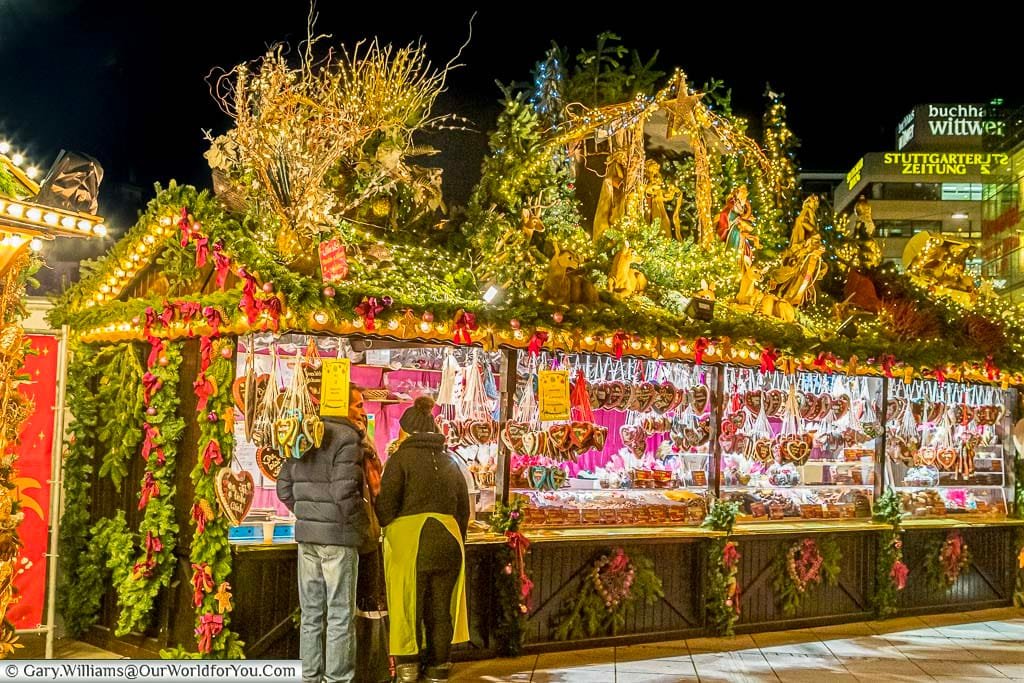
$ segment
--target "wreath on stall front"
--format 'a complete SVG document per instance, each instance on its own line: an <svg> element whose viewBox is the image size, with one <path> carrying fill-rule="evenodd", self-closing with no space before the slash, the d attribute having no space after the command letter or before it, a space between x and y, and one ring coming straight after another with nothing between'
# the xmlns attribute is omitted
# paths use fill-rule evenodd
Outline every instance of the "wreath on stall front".
<svg viewBox="0 0 1024 683"><path fill-rule="evenodd" d="M554 636L556 640L574 640L583 638L617 634L623 627L629 614L640 604L652 604L664 595L661 579L654 573L652 560L643 556L626 554L622 547L602 553L584 569L579 587L573 598L566 600L554 623Z"/></svg>
<svg viewBox="0 0 1024 683"><path fill-rule="evenodd" d="M926 547L924 572L928 586L935 592L943 592L951 588L970 565L972 560L967 544L958 530L950 530L944 538L935 535L928 541Z"/></svg>
<svg viewBox="0 0 1024 683"><path fill-rule="evenodd" d="M794 615L809 592L824 581L829 585L836 585L840 569L841 553L837 543L829 537L823 537L819 540L805 538L789 546L785 553L777 555L775 561L775 572L774 591L785 616L790 617Z"/></svg>

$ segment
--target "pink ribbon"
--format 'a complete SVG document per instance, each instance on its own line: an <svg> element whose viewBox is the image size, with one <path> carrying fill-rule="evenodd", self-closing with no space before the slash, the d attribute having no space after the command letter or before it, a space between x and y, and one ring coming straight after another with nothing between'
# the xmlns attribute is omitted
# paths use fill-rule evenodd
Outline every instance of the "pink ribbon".
<svg viewBox="0 0 1024 683"><path fill-rule="evenodd" d="M227 255L223 253L223 244L219 241L214 244L213 249L214 268L216 275L216 284L219 289L224 289L228 275L230 271L230 259Z"/></svg>
<svg viewBox="0 0 1024 683"><path fill-rule="evenodd" d="M224 461L222 452L218 441L212 440L207 443L203 453L203 467L204 473L208 474L213 464L223 465Z"/></svg>
<svg viewBox="0 0 1024 683"><path fill-rule="evenodd" d="M207 323L211 328L211 336L217 336L220 334L219 327L223 322L223 318L219 310L212 306L208 306L203 309L203 315Z"/></svg>
<svg viewBox="0 0 1024 683"><path fill-rule="evenodd" d="M159 338L151 336L147 338L151 346L151 350L147 360L147 367L152 368L159 360L165 349L165 343Z"/></svg>
<svg viewBox="0 0 1024 683"><path fill-rule="evenodd" d="M185 247L188 245L192 232L192 227L188 217L188 208L183 206L180 212L180 217L178 222L178 226L181 231L181 247Z"/></svg>
<svg viewBox="0 0 1024 683"><path fill-rule="evenodd" d="M160 493L159 483L155 479L152 472L147 471L145 475L140 497L140 501L138 505L138 510L144 509L148 504L152 497L158 497Z"/></svg>
<svg viewBox="0 0 1024 683"><path fill-rule="evenodd" d="M197 648L200 653L207 654L212 651L212 639L221 633L223 629L223 615L208 613L201 615L199 625L195 630L195 634L198 639L198 643Z"/></svg>
<svg viewBox="0 0 1024 683"><path fill-rule="evenodd" d="M201 505L197 503L194 503L191 508L191 518L195 521L197 529L197 533L201 534L205 532L206 524L208 520Z"/></svg>
<svg viewBox="0 0 1024 683"><path fill-rule="evenodd" d="M202 603L204 594L212 591L214 586L212 575L209 565L205 562L191 564L193 571L192 583L194 591L193 598L193 603L194 607L199 607Z"/></svg>
<svg viewBox="0 0 1024 683"><path fill-rule="evenodd" d="M159 428L144 421L143 426L144 435L145 434L141 452L143 459L148 462L153 452L155 451L158 463L162 466L166 460L165 455L162 449L155 441L160 435Z"/></svg>
<svg viewBox="0 0 1024 683"><path fill-rule="evenodd" d="M203 268L206 264L208 260L210 251L209 246L209 238L201 235L195 238L196 250L196 268Z"/></svg>
<svg viewBox="0 0 1024 683"><path fill-rule="evenodd" d="M162 382L158 377L147 371L143 376L142 383L144 390L144 401L147 406L149 405L155 392L159 390L162 386Z"/></svg>

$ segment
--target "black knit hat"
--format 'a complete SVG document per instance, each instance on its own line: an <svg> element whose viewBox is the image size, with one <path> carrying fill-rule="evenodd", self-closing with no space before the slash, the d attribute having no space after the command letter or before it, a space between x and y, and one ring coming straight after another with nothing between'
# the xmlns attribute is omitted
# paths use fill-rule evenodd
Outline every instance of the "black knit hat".
<svg viewBox="0 0 1024 683"><path fill-rule="evenodd" d="M437 433L439 430L432 413L435 402L430 396L421 396L415 400L414 405L404 412L399 421L401 429L408 434L423 433Z"/></svg>

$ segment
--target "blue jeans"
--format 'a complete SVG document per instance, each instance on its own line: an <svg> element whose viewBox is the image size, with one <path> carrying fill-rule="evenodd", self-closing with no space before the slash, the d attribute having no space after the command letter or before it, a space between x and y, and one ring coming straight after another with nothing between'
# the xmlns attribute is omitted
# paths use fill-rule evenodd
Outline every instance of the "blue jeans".
<svg viewBox="0 0 1024 683"><path fill-rule="evenodd" d="M304 683L333 683L354 681L356 660L355 609L358 550L352 547L298 543L298 583L301 612L300 648ZM325 644L325 612L326 616L326 649Z"/></svg>

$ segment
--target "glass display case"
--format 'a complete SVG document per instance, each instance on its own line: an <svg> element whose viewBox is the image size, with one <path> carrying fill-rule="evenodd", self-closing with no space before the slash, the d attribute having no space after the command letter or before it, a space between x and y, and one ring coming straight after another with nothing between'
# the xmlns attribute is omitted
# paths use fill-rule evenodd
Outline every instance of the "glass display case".
<svg viewBox="0 0 1024 683"><path fill-rule="evenodd" d="M528 499L524 522L527 527L564 527L598 525L642 526L646 525L701 524L707 511L712 438L711 412L715 370L682 363L654 362L589 355L553 356L542 354L538 357L526 356L518 369L519 381L514 416L501 435L511 452L510 492ZM568 394L568 410L556 420L550 408L552 380L563 382L560 391Z"/></svg>
<svg viewBox="0 0 1024 683"><path fill-rule="evenodd" d="M233 470L247 472L253 479L255 492L248 516L230 532L232 540L274 542L293 541L294 518L276 495L276 477L285 458L268 436L272 431L252 427L252 423L273 424L276 408L264 398L269 389L281 397L292 383L296 366L302 364L312 409L318 410L322 359L343 358L349 361L348 382L362 389L367 419L367 436L385 463L399 436L399 418L418 396L429 395L435 399L437 421L448 438L449 446L462 462L475 513L492 510L496 499L495 489L498 449L498 416L501 352L486 353L479 349L409 344L328 336L289 334L277 336L264 334L240 338L237 349ZM250 376L255 381L257 401L247 409L245 383Z"/></svg>
<svg viewBox="0 0 1024 683"><path fill-rule="evenodd" d="M909 384L895 382L890 385L886 439L887 483L900 494L905 515L912 517L947 516L1004 517L1007 513L1007 496L1011 484L1013 453L1008 439L1013 401L1011 393L994 387L966 385L951 382L915 381Z"/></svg>
<svg viewBox="0 0 1024 683"><path fill-rule="evenodd" d="M883 431L878 414L882 381L876 379L800 372L792 376L746 368L728 367L724 370L724 399L720 435L720 497L740 504L740 521L837 518L837 519L870 518L875 484L876 448Z"/></svg>

